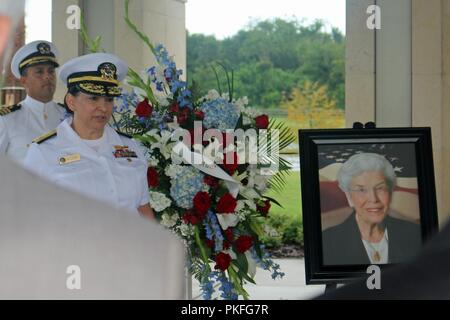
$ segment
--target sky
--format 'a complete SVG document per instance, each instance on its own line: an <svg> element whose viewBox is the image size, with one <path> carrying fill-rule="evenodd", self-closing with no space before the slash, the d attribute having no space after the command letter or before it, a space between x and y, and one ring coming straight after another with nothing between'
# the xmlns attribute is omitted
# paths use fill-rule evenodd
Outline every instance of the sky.
<svg viewBox="0 0 450 320"><path fill-rule="evenodd" d="M323 20L330 30L332 26L339 28L345 34L345 0L188 0L186 4L186 27L190 33L201 33L214 36L219 39L230 37L249 24L251 19L262 20L276 17L285 18L290 18L294 17L300 20L304 19L305 23L310 23L317 19ZM25 22L27 27L26 34L26 42L42 39L51 41L51 0L27 0Z"/></svg>

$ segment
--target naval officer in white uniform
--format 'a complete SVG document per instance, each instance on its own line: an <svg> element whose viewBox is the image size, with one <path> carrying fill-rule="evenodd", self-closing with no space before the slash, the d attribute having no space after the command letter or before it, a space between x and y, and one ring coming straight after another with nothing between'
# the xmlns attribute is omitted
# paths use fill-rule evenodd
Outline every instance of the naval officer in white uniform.
<svg viewBox="0 0 450 320"><path fill-rule="evenodd" d="M14 76L19 79L27 94L26 98L16 105L11 106L7 106L0 108L0 154L6 154L19 163L23 161L29 144L35 138L55 128L64 119L65 111L64 107L54 102L53 99L56 87L56 79L55 70L59 65L57 61L58 52L56 48L52 43L42 40L38 40L30 43L19 49L14 56L11 63L11 69Z"/></svg>
<svg viewBox="0 0 450 320"><path fill-rule="evenodd" d="M120 96L119 83L127 73L127 64L115 55L104 53L94 53L72 59L61 67L60 78L69 88L64 101L68 109L72 112L73 116L65 120L53 131L37 139L30 147L24 162L25 166L39 175L62 186L118 207L127 209L132 212L138 212L144 216L153 218L153 212L149 203L147 172L148 165L140 147L133 139L117 132L108 125L113 111L114 97Z"/></svg>

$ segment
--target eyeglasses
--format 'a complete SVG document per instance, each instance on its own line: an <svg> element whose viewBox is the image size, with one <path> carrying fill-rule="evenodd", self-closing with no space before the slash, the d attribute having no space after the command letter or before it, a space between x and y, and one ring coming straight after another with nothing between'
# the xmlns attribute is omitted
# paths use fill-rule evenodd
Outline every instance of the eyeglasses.
<svg viewBox="0 0 450 320"><path fill-rule="evenodd" d="M374 187L369 188L365 187L357 187L349 189L350 192L354 192L356 194L360 196L367 196L370 191L373 190L375 194L379 195L383 195L389 192L389 188L386 184L382 184Z"/></svg>

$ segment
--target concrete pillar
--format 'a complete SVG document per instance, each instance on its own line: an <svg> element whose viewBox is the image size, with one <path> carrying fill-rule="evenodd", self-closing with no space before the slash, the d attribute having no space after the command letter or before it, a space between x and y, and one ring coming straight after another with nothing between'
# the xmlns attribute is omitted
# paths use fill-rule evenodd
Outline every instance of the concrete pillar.
<svg viewBox="0 0 450 320"><path fill-rule="evenodd" d="M124 0L53 0L52 25L52 39L61 51L61 62L87 52L80 38L77 30L69 30L66 26L66 20L69 15L65 12L69 5L76 4L83 10L86 24L89 34L93 38L99 35L102 37L102 47L107 51L118 55L128 62L130 67L139 72L155 63L148 48L126 24L124 20ZM186 41L185 18L185 0L130 0L129 13L130 18L143 33L147 35L153 44L162 43L173 56L178 68L186 71ZM65 92L61 88L58 92L61 98Z"/></svg>
<svg viewBox="0 0 450 320"><path fill-rule="evenodd" d="M381 9L381 29L376 31L375 51L376 57L376 123L378 127L407 127L411 126L411 21L411 0L377 0L376 3Z"/></svg>
<svg viewBox="0 0 450 320"><path fill-rule="evenodd" d="M449 189L444 182L448 175L447 170L443 164L443 150L448 139L443 138L444 128L442 121L445 110L443 103L443 59L442 51L444 43L442 37L443 25L444 21L442 15L442 0L432 0L425 3L420 0L412 0L412 105L412 122L413 126L430 126L432 129L433 151L437 199L439 216L441 223L445 221L450 213L448 209L449 201L445 194Z"/></svg>
<svg viewBox="0 0 450 320"><path fill-rule="evenodd" d="M368 16L366 13L367 8L375 3L375 0L347 0L346 9L346 46L345 75L345 107L346 127L352 127L353 122L359 121L362 122L375 121L375 32L367 28L366 21Z"/></svg>

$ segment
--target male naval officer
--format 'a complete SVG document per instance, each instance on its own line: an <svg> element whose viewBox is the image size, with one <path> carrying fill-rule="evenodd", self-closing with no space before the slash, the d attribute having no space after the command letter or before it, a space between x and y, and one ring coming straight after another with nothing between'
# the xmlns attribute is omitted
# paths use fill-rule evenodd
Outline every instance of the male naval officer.
<svg viewBox="0 0 450 320"><path fill-rule="evenodd" d="M49 131L55 129L58 124L63 120L65 113L64 107L54 102L53 97L56 87L56 79L55 70L59 65L57 61L57 57L58 53L56 48L52 43L42 40L38 40L27 44L18 50L14 56L11 63L11 69L14 76L19 79L27 94L26 98L18 104L10 106L5 106L0 108L0 154L5 154L9 156L14 160L21 163L26 154L28 145L36 138Z"/></svg>

